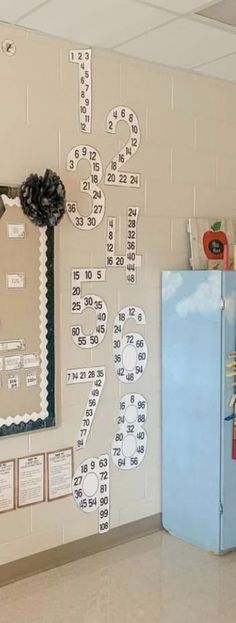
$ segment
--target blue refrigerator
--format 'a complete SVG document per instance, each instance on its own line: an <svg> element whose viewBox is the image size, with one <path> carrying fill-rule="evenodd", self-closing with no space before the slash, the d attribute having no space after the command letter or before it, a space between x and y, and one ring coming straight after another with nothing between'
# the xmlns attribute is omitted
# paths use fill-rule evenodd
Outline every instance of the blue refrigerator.
<svg viewBox="0 0 236 623"><path fill-rule="evenodd" d="M162 412L163 526L172 534L209 551L222 553L236 548L236 466L234 440L236 421L233 417L236 389L236 271L165 271L162 275Z"/></svg>

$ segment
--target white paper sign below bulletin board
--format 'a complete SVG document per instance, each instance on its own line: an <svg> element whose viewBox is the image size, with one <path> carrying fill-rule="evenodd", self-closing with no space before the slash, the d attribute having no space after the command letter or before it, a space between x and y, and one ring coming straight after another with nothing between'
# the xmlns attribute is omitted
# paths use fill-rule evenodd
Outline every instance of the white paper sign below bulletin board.
<svg viewBox="0 0 236 623"><path fill-rule="evenodd" d="M24 215L18 195L18 189L0 186L0 298L1 302L0 319L0 398L1 409L0 414L0 437L47 427L55 426L54 386L54 228L37 227Z"/></svg>

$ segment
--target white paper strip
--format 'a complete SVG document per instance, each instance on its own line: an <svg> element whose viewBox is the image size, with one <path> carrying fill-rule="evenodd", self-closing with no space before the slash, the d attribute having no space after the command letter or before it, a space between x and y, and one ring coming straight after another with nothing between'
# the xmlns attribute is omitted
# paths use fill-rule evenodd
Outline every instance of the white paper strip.
<svg viewBox="0 0 236 623"><path fill-rule="evenodd" d="M100 282L104 282L106 278L106 269L104 268L74 268L76 269L72 269L72 287L76 287L78 285L78 281L85 282L93 282L97 281ZM78 277L78 272L76 271L79 271L79 275Z"/></svg>
<svg viewBox="0 0 236 623"><path fill-rule="evenodd" d="M136 276L137 258L136 251L137 241L136 243L137 235L137 225L139 209L138 207L129 207L128 210L127 238L126 253L126 278L127 282L132 284L136 283Z"/></svg>
<svg viewBox="0 0 236 623"><path fill-rule="evenodd" d="M91 55L91 49L84 49L80 50L71 50L69 54L70 62L74 63L79 64L80 72L80 76L79 80L80 84L79 107L79 111L80 125L82 131L87 133L91 132L92 104L92 88Z"/></svg>
<svg viewBox="0 0 236 623"><path fill-rule="evenodd" d="M76 442L76 449L78 450L85 447L88 437L102 393L105 382L106 374L106 370L104 366L102 367L97 367L73 369L67 370L67 385L85 383L92 383L92 387L90 391L89 396L78 434L78 438Z"/></svg>
<svg viewBox="0 0 236 623"><path fill-rule="evenodd" d="M111 267L115 265L115 250L116 228L116 218L110 216L107 220L107 226L106 247L106 265L107 267Z"/></svg>
<svg viewBox="0 0 236 623"><path fill-rule="evenodd" d="M136 254L137 224L139 211L139 207L129 207L128 210L127 233L126 248L126 255L115 255L115 248L116 224L116 217L109 217L107 221L106 253L106 267L126 267L126 280L128 284L136 284L136 269L141 266L141 256Z"/></svg>
<svg viewBox="0 0 236 623"><path fill-rule="evenodd" d="M110 527L110 490L109 483L110 479L109 476L110 472L109 465L109 454L104 454L99 457L99 533L102 534L108 532Z"/></svg>

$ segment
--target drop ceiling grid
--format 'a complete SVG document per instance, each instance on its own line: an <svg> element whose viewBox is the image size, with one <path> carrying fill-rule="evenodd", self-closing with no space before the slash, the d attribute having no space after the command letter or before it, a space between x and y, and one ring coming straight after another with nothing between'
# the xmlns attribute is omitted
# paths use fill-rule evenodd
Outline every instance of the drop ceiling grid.
<svg viewBox="0 0 236 623"><path fill-rule="evenodd" d="M81 45L106 48L130 56L164 65L178 67L236 82L236 31L194 13L216 4L216 0L205 1L201 0L85 0L20 0L16 3L12 3L7 0L0 0L0 19L23 27L66 39L76 41Z"/></svg>
<svg viewBox="0 0 236 623"><path fill-rule="evenodd" d="M236 15L235 0L222 0L200 10L198 13L213 20L223 24L232 26L236 27Z"/></svg>
<svg viewBox="0 0 236 623"><path fill-rule="evenodd" d="M203 0L132 0L147 4L151 4L159 8L171 11L177 15L180 14L191 14L194 12L206 9L216 3L219 0L209 0L204 2Z"/></svg>
<svg viewBox="0 0 236 623"><path fill-rule="evenodd" d="M44 0L0 0L0 20L4 22L8 22L12 24L16 23L22 16L32 12L42 5L44 2Z"/></svg>
<svg viewBox="0 0 236 623"><path fill-rule="evenodd" d="M216 0L209 0L204 2L201 0L129 0L130 2L134 2L146 6L171 12L173 16L177 16L180 14L191 14L194 12L206 9L216 3ZM7 0L0 0L0 20L12 23L16 23L28 17L39 9L45 5L50 4L53 0L21 0L16 3L12 3ZM98 3L99 0L94 0L94 5ZM119 0L113 0L114 3L119 3Z"/></svg>
<svg viewBox="0 0 236 623"><path fill-rule="evenodd" d="M236 52L235 54L231 54L224 57L216 60L212 62L201 65L194 70L203 75L220 79L225 80L229 82L236 82Z"/></svg>
<svg viewBox="0 0 236 623"><path fill-rule="evenodd" d="M138 3L131 0L86 0L86 2L76 0L72 0L68 3L63 0L52 0L18 21L18 25L43 32L94 46L111 48L150 29L173 19L173 15L168 12L150 5Z"/></svg>
<svg viewBox="0 0 236 623"><path fill-rule="evenodd" d="M157 30L145 34L134 40L114 48L119 52L139 58L144 58L149 61L190 69L203 64L236 52L236 36L234 33L211 27L204 23L194 20L190 20L182 18L163 26Z"/></svg>

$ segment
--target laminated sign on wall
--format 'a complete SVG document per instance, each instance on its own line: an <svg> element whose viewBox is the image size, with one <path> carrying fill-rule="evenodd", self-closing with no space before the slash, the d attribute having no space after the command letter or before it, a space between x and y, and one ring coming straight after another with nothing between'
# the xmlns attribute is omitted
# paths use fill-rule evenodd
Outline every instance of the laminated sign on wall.
<svg viewBox="0 0 236 623"><path fill-rule="evenodd" d="M36 227L23 213L16 189L0 188L0 243L1 253L0 276L0 297L1 301L0 322L0 436L24 432L55 425L54 403L54 228Z"/></svg>

